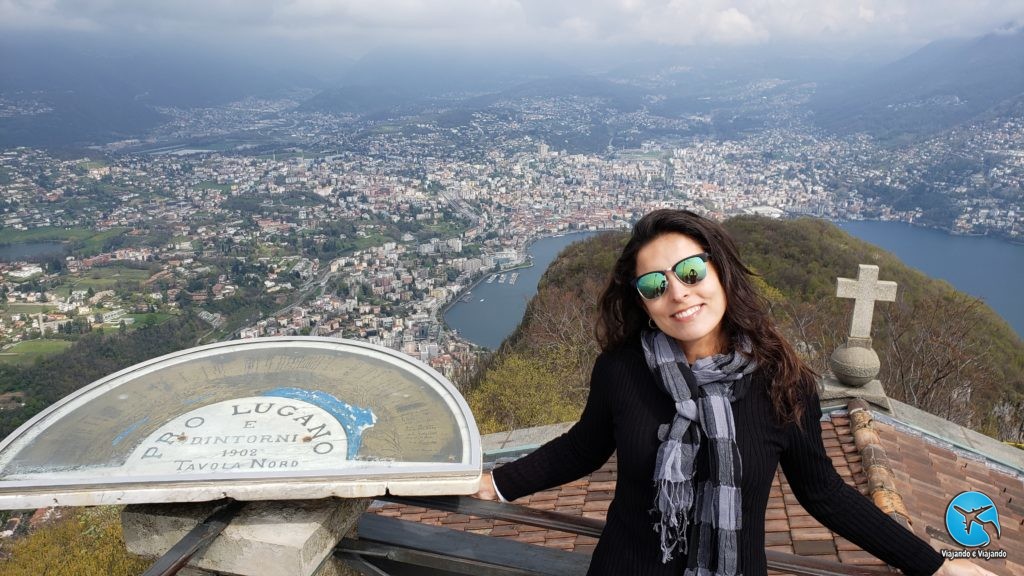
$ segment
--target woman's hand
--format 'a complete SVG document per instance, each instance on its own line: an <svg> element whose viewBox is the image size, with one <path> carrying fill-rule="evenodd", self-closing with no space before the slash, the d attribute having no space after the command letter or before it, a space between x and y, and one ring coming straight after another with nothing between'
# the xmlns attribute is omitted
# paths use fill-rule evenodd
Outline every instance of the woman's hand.
<svg viewBox="0 0 1024 576"><path fill-rule="evenodd" d="M473 497L484 500L490 500L495 501L499 499L495 491L492 477L490 472L483 472L480 481L478 491Z"/></svg>
<svg viewBox="0 0 1024 576"><path fill-rule="evenodd" d="M944 562L942 566L935 572L935 576L996 576L994 573L966 559L955 559Z"/></svg>

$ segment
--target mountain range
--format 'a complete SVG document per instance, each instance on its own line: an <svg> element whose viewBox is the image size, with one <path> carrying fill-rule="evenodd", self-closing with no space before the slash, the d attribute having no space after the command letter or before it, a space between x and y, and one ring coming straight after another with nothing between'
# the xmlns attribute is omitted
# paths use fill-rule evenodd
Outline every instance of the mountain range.
<svg viewBox="0 0 1024 576"><path fill-rule="evenodd" d="M857 77L828 85L818 92L811 104L820 126L842 133L867 132L886 139L897 138L904 134L926 134L943 130L1021 101L1024 96L1024 28L1017 27L994 32L981 37L934 42L901 59Z"/></svg>
<svg viewBox="0 0 1024 576"><path fill-rule="evenodd" d="M619 114L643 109L672 119L717 112L733 121L710 132L725 135L759 126L759 118L749 118L752 103L768 114L761 100L773 94L746 90L760 80L771 80L780 90L817 86L809 103L815 121L826 130L842 134L861 132L896 141L937 132L973 119L1014 109L1024 92L1024 31L1020 27L1001 30L981 37L933 42L896 61L874 68L820 58L778 58L747 51L680 50L649 55L633 64L616 63L600 73L538 53L502 54L396 48L371 52L356 60L335 62L333 67L290 67L271 69L257 61L242 61L186 47L153 47L125 52L111 46L64 40L8 37L0 41L0 110L0 145L67 146L142 136L164 120L159 107L189 108L220 105L249 96L274 97L301 91L317 93L300 105L301 110L388 116L390 109L401 115L441 98L449 109L481 109L509 99L571 96L603 99Z"/></svg>

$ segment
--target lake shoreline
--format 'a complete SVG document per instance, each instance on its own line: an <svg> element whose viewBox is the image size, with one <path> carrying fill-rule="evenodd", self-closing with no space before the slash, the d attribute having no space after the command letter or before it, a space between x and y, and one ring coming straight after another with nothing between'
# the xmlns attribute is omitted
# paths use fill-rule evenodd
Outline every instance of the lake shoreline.
<svg viewBox="0 0 1024 576"><path fill-rule="evenodd" d="M1024 246L1024 238L1020 239L1015 239L998 234L958 232L947 228L914 222L899 220L855 219L834 219L818 216L808 216L800 215L796 217L810 217L826 221L836 225L847 223L866 222L893 224L902 224L919 229L939 232L952 237L977 238L987 238L1017 246Z"/></svg>
<svg viewBox="0 0 1024 576"><path fill-rule="evenodd" d="M513 332L520 322L527 302L508 301L509 294L502 294L507 298L503 306L492 307L493 300L483 307L479 306L480 302L462 300L467 294L476 290L483 284L490 292L497 288L497 284L487 284L483 282L493 274L500 274L518 270L526 272L518 278L525 284L517 285L512 295L530 292L530 299L535 292L540 278L557 255L569 245L575 242L607 230L577 230L564 233L533 236L523 244L526 255L526 261L510 267L484 273L466 288L462 290L442 308L441 321L446 331L461 341L467 342L477 347L491 351L497 350L506 337ZM520 307L519 303L523 309L515 319L514 324L506 331L495 345L479 342L480 334L475 338L467 336L465 323L461 327L456 325L465 322L496 322L507 325L510 321L510 317L492 318L496 314L501 314ZM542 241L565 238L569 240L552 254L539 257L530 252ZM461 318L450 319L449 314L471 307L482 309L479 314L474 314L472 320L465 320ZM535 270L529 281L524 276ZM510 287L509 283L500 286Z"/></svg>

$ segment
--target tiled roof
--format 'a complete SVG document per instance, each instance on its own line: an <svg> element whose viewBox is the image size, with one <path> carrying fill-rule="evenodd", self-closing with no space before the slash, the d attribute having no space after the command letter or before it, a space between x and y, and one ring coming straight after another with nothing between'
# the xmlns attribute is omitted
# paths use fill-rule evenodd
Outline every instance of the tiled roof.
<svg viewBox="0 0 1024 576"><path fill-rule="evenodd" d="M956 547L945 529L945 511L952 496L967 490L982 491L994 500L1000 514L1003 537L989 548L1007 550L1007 560L990 560L986 567L998 574L1024 575L1024 486L1020 472L1009 468L1003 469L968 452L929 438L915 430L876 420L873 424L892 467L896 491L901 495L909 515L910 529L937 549ZM884 568L884 563L821 525L802 508L781 471L776 472L766 511L765 533L766 549L841 562L846 564ZM566 550L591 553L596 543L594 538L506 522L395 504L386 504L374 509L377 514ZM574 482L517 500L516 504L578 516L604 519L614 492L616 476L615 455L607 463L592 474ZM844 480L868 496L868 478L845 411L834 411L821 421L823 443L837 471Z"/></svg>
<svg viewBox="0 0 1024 576"><path fill-rule="evenodd" d="M897 423L885 423L876 420L874 424L894 472L895 482L910 515L915 533L929 541L937 549L962 549L951 538L945 528L945 515L951 499L963 491L980 491L991 498L998 511L1001 529L1001 537L987 547L992 550L1006 550L1007 559L990 559L982 565L997 574L1024 575L1024 477L1017 471L985 460L971 453L904 428Z"/></svg>

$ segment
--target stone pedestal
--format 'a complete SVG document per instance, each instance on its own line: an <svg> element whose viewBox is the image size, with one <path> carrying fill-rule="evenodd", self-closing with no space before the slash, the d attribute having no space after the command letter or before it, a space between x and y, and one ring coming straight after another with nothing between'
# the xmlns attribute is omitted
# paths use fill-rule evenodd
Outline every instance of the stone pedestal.
<svg viewBox="0 0 1024 576"><path fill-rule="evenodd" d="M855 387L862 386L874 380L878 374L881 366L879 357L872 347L870 338L849 337L846 344L837 348L830 357L830 366L835 377L842 383L848 386Z"/></svg>
<svg viewBox="0 0 1024 576"><path fill-rule="evenodd" d="M893 410L891 403L879 380L873 379L860 386L852 387L845 384L836 379L834 375L826 374L819 379L819 396L822 408L844 408L851 399L860 398L870 403L873 407L890 414Z"/></svg>
<svg viewBox="0 0 1024 576"><path fill-rule="evenodd" d="M369 505L371 499L323 499L317 500L249 502L210 546L196 554L179 574L183 576L203 576L211 574L238 576L339 576L347 573L345 567L331 556L334 547L355 524L361 514ZM160 557L214 511L215 503L208 503L130 505L121 513L125 543L129 552L143 556Z"/></svg>
<svg viewBox="0 0 1024 576"><path fill-rule="evenodd" d="M845 344L834 351L829 361L833 373L820 379L819 394L823 407L843 407L852 399L860 398L891 414L892 407L881 383L876 377L879 373L881 365L878 355L872 348L871 338L850 336Z"/></svg>

